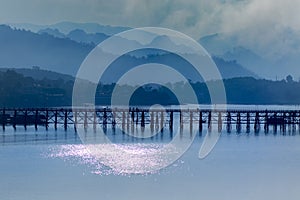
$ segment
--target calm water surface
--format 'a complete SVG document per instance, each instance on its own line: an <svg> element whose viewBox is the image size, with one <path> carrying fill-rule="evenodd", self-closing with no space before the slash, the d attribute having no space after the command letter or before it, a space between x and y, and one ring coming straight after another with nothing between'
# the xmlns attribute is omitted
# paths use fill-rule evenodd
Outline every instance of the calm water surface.
<svg viewBox="0 0 300 200"><path fill-rule="evenodd" d="M234 133L228 134L224 132L211 154L203 160L198 159L199 148L204 138L197 135L195 140L189 150L177 161L167 168L151 174L141 174L123 173L121 169L123 164L130 164L136 169L153 162L159 162L155 157L147 158L145 152L151 151L155 152L159 151L161 145L170 141L170 135L165 133L148 140L135 140L121 134L111 135L111 139L118 145L122 145L125 150L140 155L137 159L131 160L121 155L110 155L113 168L103 165L91 156L80 140L71 130L67 132L50 130L46 132L41 129L37 134L31 127L25 132L21 127L14 133L10 128L4 133L0 133L1 142L0 149L0 188L1 200L52 200L62 199L66 200L93 199L117 200L122 199L127 200L144 199L155 200L170 199L213 200L217 199L240 200L266 199L279 200L285 199L298 200L300 196L300 187L299 183L300 177L300 134L284 136L280 134L274 135L270 133L266 135L262 133L257 137L253 133L238 135ZM184 132L185 136L189 137L189 132ZM91 132L91 137L95 136Z"/></svg>

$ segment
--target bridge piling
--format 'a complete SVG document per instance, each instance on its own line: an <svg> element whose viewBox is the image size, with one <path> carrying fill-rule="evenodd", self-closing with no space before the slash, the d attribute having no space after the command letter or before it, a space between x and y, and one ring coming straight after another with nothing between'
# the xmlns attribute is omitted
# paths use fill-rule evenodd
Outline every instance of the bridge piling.
<svg viewBox="0 0 300 200"><path fill-rule="evenodd" d="M255 134L258 134L260 131L260 119L259 112L256 112L254 126L254 130Z"/></svg>
<svg viewBox="0 0 300 200"><path fill-rule="evenodd" d="M222 118L222 114L220 111L218 114L218 132L221 133L222 131L222 124L223 126Z"/></svg>
<svg viewBox="0 0 300 200"><path fill-rule="evenodd" d="M74 111L74 130L76 134L77 130L78 118L77 114L78 116L78 112L76 111Z"/></svg>
<svg viewBox="0 0 300 200"><path fill-rule="evenodd" d="M137 108L135 112L136 112L136 125L138 125L139 121L139 110Z"/></svg>
<svg viewBox="0 0 300 200"><path fill-rule="evenodd" d="M281 127L283 135L287 134L286 133L286 122L287 116L286 118L286 113L283 113L283 117L282 128Z"/></svg>
<svg viewBox="0 0 300 200"><path fill-rule="evenodd" d="M49 121L49 112L47 108L46 110L45 123L45 127L47 132L48 131Z"/></svg>
<svg viewBox="0 0 300 200"><path fill-rule="evenodd" d="M202 135L203 127L203 117L202 119L203 115L202 111L200 111L199 114L199 134Z"/></svg>
<svg viewBox="0 0 300 200"><path fill-rule="evenodd" d="M173 130L173 111L171 111L170 114L169 125L169 129L172 134Z"/></svg>
<svg viewBox="0 0 300 200"><path fill-rule="evenodd" d="M36 132L38 128L38 119L39 115L38 114L38 110L36 110L35 113L35 121L34 123L35 129Z"/></svg>
<svg viewBox="0 0 300 200"><path fill-rule="evenodd" d="M15 108L14 112L13 121L13 128L16 132L17 117L17 111Z"/></svg>
<svg viewBox="0 0 300 200"><path fill-rule="evenodd" d="M6 117L5 108L3 108L2 113L2 127L3 131L5 131L6 121L7 121Z"/></svg>
<svg viewBox="0 0 300 200"><path fill-rule="evenodd" d="M180 116L180 131L182 134L183 130L183 115L182 111L179 112L180 114L179 118Z"/></svg>
<svg viewBox="0 0 300 200"><path fill-rule="evenodd" d="M239 111L237 114L236 128L237 133L241 133L241 115Z"/></svg>
<svg viewBox="0 0 300 200"><path fill-rule="evenodd" d="M193 111L190 111L190 120L189 118L190 124L190 133L194 132L193 131Z"/></svg>
<svg viewBox="0 0 300 200"><path fill-rule="evenodd" d="M269 133L269 130L268 117L269 119L268 115L268 111L265 112L264 125L264 130L265 134Z"/></svg>
<svg viewBox="0 0 300 200"><path fill-rule="evenodd" d="M152 134L154 131L154 113L152 110L150 113L150 130Z"/></svg>
<svg viewBox="0 0 300 200"><path fill-rule="evenodd" d="M97 111L93 111L93 129L94 133L96 133L97 127Z"/></svg>
<svg viewBox="0 0 300 200"><path fill-rule="evenodd" d="M292 124L291 122L292 126L292 131L294 135L296 132L296 113L294 112L292 112Z"/></svg>
<svg viewBox="0 0 300 200"><path fill-rule="evenodd" d="M126 115L125 111L123 111L122 114L122 131L125 131Z"/></svg>
<svg viewBox="0 0 300 200"><path fill-rule="evenodd" d="M88 120L87 111L85 111L84 114L84 124L83 124L84 126L84 130L87 130L88 126Z"/></svg>
<svg viewBox="0 0 300 200"><path fill-rule="evenodd" d="M26 109L24 112L24 129L27 130L27 114L28 114Z"/></svg>
<svg viewBox="0 0 300 200"><path fill-rule="evenodd" d="M58 112L56 109L54 116L55 114L54 119L55 117L54 122L54 126L55 132L57 130L58 116Z"/></svg>
<svg viewBox="0 0 300 200"><path fill-rule="evenodd" d="M161 113L160 112L161 115L160 126L161 134L164 130L164 113L162 110Z"/></svg>
<svg viewBox="0 0 300 200"><path fill-rule="evenodd" d="M208 118L208 132L211 132L212 130L212 115L211 111L209 111Z"/></svg>
<svg viewBox="0 0 300 200"><path fill-rule="evenodd" d="M227 128L227 133L231 133L231 116L230 112L227 112L227 126L226 130Z"/></svg>
<svg viewBox="0 0 300 200"><path fill-rule="evenodd" d="M67 131L68 121L68 113L66 110L64 113L64 130Z"/></svg>
<svg viewBox="0 0 300 200"><path fill-rule="evenodd" d="M127 132L129 132L130 126L130 111L129 111L125 114L127 114L126 117L126 122Z"/></svg>
<svg viewBox="0 0 300 200"><path fill-rule="evenodd" d="M250 133L250 114L251 113L247 112L246 121L246 133L250 134L248 133Z"/></svg>

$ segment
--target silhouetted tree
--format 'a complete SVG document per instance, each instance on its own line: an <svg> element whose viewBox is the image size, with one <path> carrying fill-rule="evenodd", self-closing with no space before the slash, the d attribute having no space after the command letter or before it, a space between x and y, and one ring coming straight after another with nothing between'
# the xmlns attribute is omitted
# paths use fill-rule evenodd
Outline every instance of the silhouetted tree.
<svg viewBox="0 0 300 200"><path fill-rule="evenodd" d="M286 78L287 83L293 83L294 81L293 82L293 77L290 75L289 74Z"/></svg>

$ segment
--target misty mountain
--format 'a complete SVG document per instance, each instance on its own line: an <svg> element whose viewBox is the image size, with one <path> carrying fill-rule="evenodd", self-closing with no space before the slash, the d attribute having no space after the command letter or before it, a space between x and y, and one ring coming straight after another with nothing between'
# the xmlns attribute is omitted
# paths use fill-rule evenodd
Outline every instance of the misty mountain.
<svg viewBox="0 0 300 200"><path fill-rule="evenodd" d="M252 51L243 47L238 46L240 47L235 47L229 51L225 52L224 54L219 57L221 57L226 60L235 60L243 65L245 68L250 69L258 74L263 77L266 77L272 79L276 78L270 72L270 67L274 66L271 62L263 58Z"/></svg>
<svg viewBox="0 0 300 200"><path fill-rule="evenodd" d="M111 36L101 33L87 33L84 31L80 29L76 29L71 31L67 34L65 34L59 31L58 29L46 28L47 29L42 29L37 32L39 34L46 34L51 35L58 38L68 38L79 43L84 43L93 45L97 45L101 42Z"/></svg>
<svg viewBox="0 0 300 200"><path fill-rule="evenodd" d="M0 28L0 66L5 68L30 68L33 66L38 66L43 69L70 75L75 76L81 64L88 54L95 46L92 44L80 43L68 38L59 38L45 33L41 34L34 33L29 31L13 29L8 26L2 25ZM185 71L187 66L185 62L181 60L178 60L177 56L173 54L157 54L148 50L137 53L141 56L125 55L112 64L111 69L108 75L109 79L113 80L120 75L120 73L128 71L132 67L141 64L154 62L168 65L181 70L187 77L194 81L198 81L200 78L195 76L193 71ZM229 61L222 59L215 58L216 63L223 77L223 78L257 76L248 70L245 70L242 66L235 62ZM122 45L130 45L135 48L141 48L143 45L135 41L128 40L117 36L115 39L116 44L109 51L114 52ZM159 36L151 41L153 43L159 42L170 46L175 49L184 51L186 46L173 44L169 38ZM78 31L78 38L80 34L86 35L83 31Z"/></svg>
<svg viewBox="0 0 300 200"><path fill-rule="evenodd" d="M28 31L11 29L9 26L1 25L0 28L0 67L27 68L35 65L47 70L55 71L66 74L75 75L81 63L89 52L95 47L93 45L81 44L66 38L59 38L46 34L39 34Z"/></svg>
<svg viewBox="0 0 300 200"><path fill-rule="evenodd" d="M184 59L177 55L172 53L159 51L155 54L153 49L150 56L149 54L142 56L143 51L135 51L125 55L121 56L113 62L103 75L101 82L107 83L116 82L124 74L134 67L145 64L152 63L156 63L161 64L167 66L171 66L186 78L194 82L198 81L203 82L203 78L194 68L191 64ZM213 59L217 66L223 79L226 79L236 77L251 77L258 78L258 76L250 71L245 69L235 61L226 61L221 58L213 57ZM161 71L151 71L152 74L155 74L156 78L160 80L165 80L165 82L172 82L172 77L168 77L168 75L160 72ZM128 80L128 84L134 85L138 81L143 82L143 76L139 77L138 76L133 80ZM187 54L188 57L198 56L200 55ZM133 55L141 55L138 57ZM150 51L146 52L149 53Z"/></svg>
<svg viewBox="0 0 300 200"><path fill-rule="evenodd" d="M230 37L224 36L226 35L215 33L217 34L208 35L201 38L197 41L210 53L216 55L216 56L225 54L227 52L232 50L237 44L236 38Z"/></svg>
<svg viewBox="0 0 300 200"><path fill-rule="evenodd" d="M14 23L8 24L12 27L16 27L14 28L29 30L33 32L38 32L39 30L49 28L58 30L64 34L67 34L72 31L77 29L81 29L87 33L102 33L108 35L113 35L117 33L127 30L131 29L127 27L110 26L108 25L102 25L95 23L84 23L64 22L54 24L50 25L38 25L27 23Z"/></svg>
<svg viewBox="0 0 300 200"><path fill-rule="evenodd" d="M5 72L9 70L12 70L19 74L23 75L25 77L29 77L34 79L35 80L42 80L46 79L51 80L62 80L66 82L70 81L74 81L76 79L72 76L55 72L47 70L40 69L39 67L33 67L31 68L0 68L0 72Z"/></svg>
<svg viewBox="0 0 300 200"><path fill-rule="evenodd" d="M241 33L228 33L224 34L220 33L206 36L199 39L199 43L211 54L224 59L225 60L235 60L247 69L252 71L262 77L272 79L279 78L283 78L290 74L297 78L300 77L299 65L300 61L300 34L287 29L287 30L281 32L276 40L277 41L260 41L258 40L249 42L246 35L238 35Z"/></svg>
<svg viewBox="0 0 300 200"><path fill-rule="evenodd" d="M261 77L274 78L270 73L270 66L274 66L271 62L257 54L251 50L239 45L238 39L233 36L229 36L222 34L213 34L200 38L199 43L211 54L218 57L222 58L227 61L234 60L239 63L246 68L260 75Z"/></svg>
<svg viewBox="0 0 300 200"><path fill-rule="evenodd" d="M66 38L66 35L62 33L57 29L45 28L47 29L42 29L37 32L39 34L48 34L58 38Z"/></svg>
<svg viewBox="0 0 300 200"><path fill-rule="evenodd" d="M101 42L108 38L109 36L105 34L101 33L87 33L84 31L79 29L75 29L67 34L66 37L68 37L70 39L80 43L91 43L95 45L97 45Z"/></svg>

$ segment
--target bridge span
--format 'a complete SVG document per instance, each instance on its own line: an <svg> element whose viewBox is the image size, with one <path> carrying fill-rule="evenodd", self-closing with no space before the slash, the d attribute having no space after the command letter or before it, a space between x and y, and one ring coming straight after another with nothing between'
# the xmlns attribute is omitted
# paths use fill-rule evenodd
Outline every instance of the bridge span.
<svg viewBox="0 0 300 200"><path fill-rule="evenodd" d="M226 131L229 133L234 132L240 133L243 132L250 133L250 131L257 133L263 130L266 134L272 129L273 133L279 131L283 133L288 132L300 132L300 110L253 110L231 109L226 110L210 109L175 109L171 108L163 109L148 109L135 107L128 109L118 108L114 109L108 108L97 108L95 109L81 108L74 109L70 108L21 108L17 109L13 108L4 108L0 110L0 123L4 132L7 126L11 126L16 130L16 126L24 126L25 130L30 126L34 126L36 130L40 127L44 127L47 131L51 125L56 131L59 127L65 130L72 128L76 131L78 126L82 126L85 128L91 127L95 130L100 127L106 129L110 127L114 129L118 126L124 130L134 127L143 129L148 126L152 131L157 130L169 129L171 132L174 128L174 124L177 124L182 130L184 126L188 126L192 129L196 127L200 134L205 128L209 131L216 130L219 132Z"/></svg>

